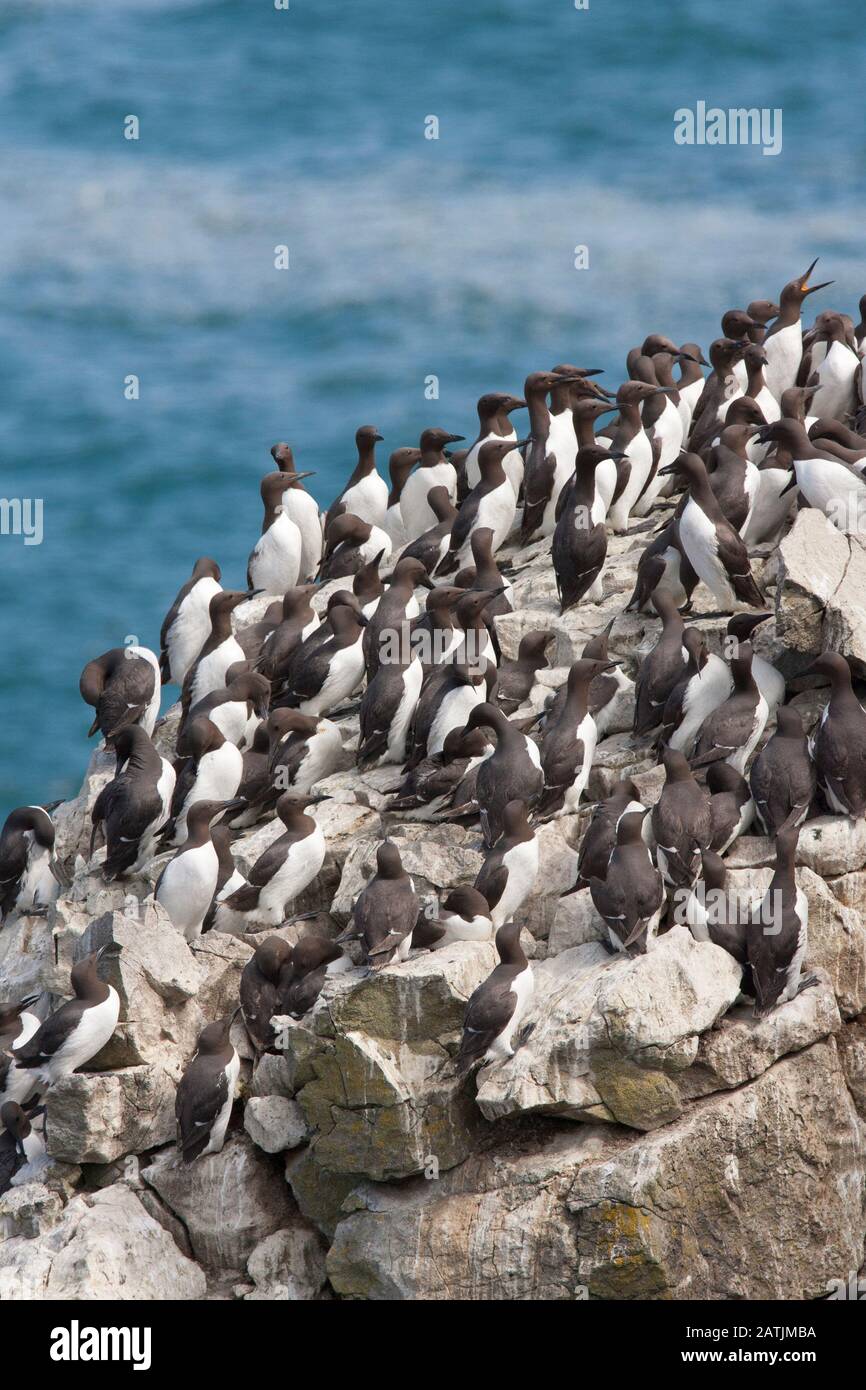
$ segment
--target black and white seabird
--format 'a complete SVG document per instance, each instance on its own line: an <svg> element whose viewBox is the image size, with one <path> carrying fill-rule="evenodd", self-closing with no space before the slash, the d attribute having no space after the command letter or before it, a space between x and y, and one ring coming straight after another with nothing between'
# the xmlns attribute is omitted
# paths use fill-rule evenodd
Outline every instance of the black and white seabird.
<svg viewBox="0 0 866 1390"><path fill-rule="evenodd" d="M312 474L290 474L278 472L266 475L262 480L260 489L264 512L261 535L249 557L247 569L248 589L281 596L288 589L297 585L301 574L303 543L301 532L284 503L285 495L296 482Z"/></svg>
<svg viewBox="0 0 866 1390"><path fill-rule="evenodd" d="M805 274L787 283L779 296L779 313L765 335L763 343L767 357L765 376L767 386L777 401L781 401L782 393L796 383L803 353L801 307L808 296L829 285L832 281L809 286L809 277L818 261L816 257Z"/></svg>
<svg viewBox="0 0 866 1390"><path fill-rule="evenodd" d="M636 511L639 501L658 472L658 459L641 415L641 406L660 396L668 396L668 390L653 382L630 380L621 385L617 392L617 404L619 408L619 422L610 437L610 449L613 454L622 456L617 459L617 483L608 514L608 523L613 531L620 533L628 530L631 514Z"/></svg>
<svg viewBox="0 0 866 1390"><path fill-rule="evenodd" d="M224 824L215 824L211 830L211 838L217 853L218 863L218 874L214 895L202 925L202 934L213 929L217 909L220 902L244 885L246 881L236 866L232 851L233 833L229 826Z"/></svg>
<svg viewBox="0 0 866 1390"><path fill-rule="evenodd" d="M778 705L784 702L786 690L786 684L783 676L772 663L752 649L752 674L758 687L767 703L769 716L772 717ZM773 616L770 612L758 613L745 612L732 615L726 626L726 637L734 640L735 646L745 641L750 641L757 627L765 622ZM709 660L714 663L721 662L721 658L712 655Z"/></svg>
<svg viewBox="0 0 866 1390"><path fill-rule="evenodd" d="M173 766L161 756L144 730L136 725L122 730L113 741L116 758L116 775L100 792L91 811L92 827L90 853L92 858L100 831L105 840L107 851L102 869L106 878L111 880L127 872L137 872L155 851L156 836L168 820L175 786L176 776Z"/></svg>
<svg viewBox="0 0 866 1390"><path fill-rule="evenodd" d="M511 613L514 609L513 585L500 571L492 551L492 532L487 528L481 527L473 531L470 542L474 565L460 571L454 577L454 582L465 587L467 595L486 591L490 596L483 610L485 620L489 625L493 617Z"/></svg>
<svg viewBox="0 0 866 1390"><path fill-rule="evenodd" d="M426 671L450 659L463 642L463 630L456 618L456 607L466 592L456 587L442 584L435 587L427 594L424 613L412 624L412 646L419 656Z"/></svg>
<svg viewBox="0 0 866 1390"><path fill-rule="evenodd" d="M245 664L238 663L227 671L227 684L223 690L215 691L190 707L189 713L177 741L177 753L185 757L191 750L189 746L189 731L198 719L203 718L214 724L226 739L240 749L248 747L259 724L267 718L271 683L265 676L245 668Z"/></svg>
<svg viewBox="0 0 866 1390"><path fill-rule="evenodd" d="M520 943L520 926L514 922L509 922L498 929L495 940L500 963L491 974L471 995L465 1016L463 1035L456 1061L457 1075L466 1075L476 1064L505 1060L514 1054L518 1031L524 1019L534 991L534 979L531 966Z"/></svg>
<svg viewBox="0 0 866 1390"><path fill-rule="evenodd" d="M688 658L684 646L684 623L675 601L666 589L657 589L652 595L652 604L662 621L662 628L655 646L640 664L635 683L635 704L633 731L636 738L649 735L662 724L667 700L685 672Z"/></svg>
<svg viewBox="0 0 866 1390"><path fill-rule="evenodd" d="M368 619L374 614L385 589L384 582L379 572L381 556L377 555L371 560L361 565L352 579L352 592L359 606L361 613Z"/></svg>
<svg viewBox="0 0 866 1390"><path fill-rule="evenodd" d="M291 520L296 524L301 536L301 553L299 579L306 583L316 574L321 560L323 537L322 521L316 501L304 488L302 479L312 474L299 474L296 468L291 448L286 444L277 444L272 447L270 452L279 471L291 476L291 483L282 495L281 504Z"/></svg>
<svg viewBox="0 0 866 1390"><path fill-rule="evenodd" d="M15 1065L32 1071L44 1086L50 1087L63 1077L70 1075L97 1055L113 1035L119 1018L120 1001L116 989L99 978L98 965L105 955L116 954L120 948L112 943L95 950L72 966L70 978L74 998L63 1004L45 1020L26 1042L17 1045L15 1049Z"/></svg>
<svg viewBox="0 0 866 1390"><path fill-rule="evenodd" d="M409 750L406 767L409 772L424 759L432 757L443 749L447 737L452 730L465 728L471 712L486 699L486 683L484 673L480 668L451 660L433 668L427 675L421 690L411 727Z"/></svg>
<svg viewBox="0 0 866 1390"><path fill-rule="evenodd" d="M500 548L512 530L516 512L516 499L512 482L505 470L504 461L513 450L512 440L489 440L481 445L478 453L479 481L462 503L451 530L448 550L437 565L436 574L441 577L451 574L467 563L471 552L471 536L476 529L485 528L491 532L491 547L493 554Z"/></svg>
<svg viewBox="0 0 866 1390"><path fill-rule="evenodd" d="M701 855L701 876L683 907L682 918L697 941L709 941L727 951L745 969L744 991L752 996L751 973L747 964L747 916L728 887L726 866L720 854L710 850L704 850Z"/></svg>
<svg viewBox="0 0 866 1390"><path fill-rule="evenodd" d="M704 721L691 762L696 769L718 761L726 761L743 776L750 757L757 745L768 719L768 705L755 680L752 671L752 650L750 642L739 642L736 655L730 660L734 686L731 695Z"/></svg>
<svg viewBox="0 0 866 1390"><path fill-rule="evenodd" d="M388 763L402 764L406 761L411 725L423 683L424 673L421 660L410 652L399 652L392 658L381 663L366 688L360 705L357 762L361 768Z"/></svg>
<svg viewBox="0 0 866 1390"><path fill-rule="evenodd" d="M367 680L371 681L379 669L382 660L392 661L396 655L408 661L409 651L410 623L419 616L420 609L416 596L416 588L431 590L433 586L424 565L417 559L402 556L397 562L388 581L388 585L365 629L362 642Z"/></svg>
<svg viewBox="0 0 866 1390"><path fill-rule="evenodd" d="M503 829L494 846L486 851L483 864L476 877L474 888L483 895L489 907L492 924L497 929L513 919L533 890L537 878L539 865L539 848L535 832L529 823L526 804L518 799L505 805L502 819Z"/></svg>
<svg viewBox="0 0 866 1390"><path fill-rule="evenodd" d="M335 770L342 751L342 740L338 726L323 716L307 715L296 710L280 709L272 713L266 726L270 743L269 752L269 781L274 794L267 804L275 806L279 789L308 793L314 784L329 776Z"/></svg>
<svg viewBox="0 0 866 1390"><path fill-rule="evenodd" d="M566 696L557 714L548 718L544 725L541 758L544 787L537 804L538 814L545 816L572 814L577 811L591 771L597 740L597 728L589 707L589 693L592 680L616 668L614 662L581 658L570 667L566 688Z"/></svg>
<svg viewBox="0 0 866 1390"><path fill-rule="evenodd" d="M464 466L469 490L474 488L482 478L478 454L485 443L508 439L512 444L512 450L503 457L503 467L510 480L516 501L520 494L524 469L522 456L518 451L516 431L508 416L516 410L526 408L526 400L507 394L495 392L482 395L477 403L479 426L478 436L467 451Z"/></svg>
<svg viewBox="0 0 866 1390"><path fill-rule="evenodd" d="M747 447L757 428L754 424L730 423L723 428L719 441L709 452L708 465L708 478L711 489L725 517L741 536L745 535L760 488L759 469L747 456Z"/></svg>
<svg viewBox="0 0 866 1390"><path fill-rule="evenodd" d="M321 992L327 977L351 968L351 962L337 942L320 933L309 932L293 946L288 969L281 980L277 1012L297 1019L302 1017L312 1009Z"/></svg>
<svg viewBox="0 0 866 1390"><path fill-rule="evenodd" d="M658 498L672 490L671 480L660 471L675 459L681 450L683 441L683 424L677 407L678 392L672 369L680 353L671 343L671 351L655 351L651 357L646 379L658 388L657 393L644 403L641 416L644 429L649 437L652 450L653 464L645 485L632 508L632 516L646 517Z"/></svg>
<svg viewBox="0 0 866 1390"><path fill-rule="evenodd" d="M692 594L699 580L684 551L679 534L679 514L687 502L684 497L675 516L642 551L638 563L635 587L624 610L650 613L652 596L658 589L668 592L679 609L691 608Z"/></svg>
<svg viewBox="0 0 866 1390"><path fill-rule="evenodd" d="M421 457L420 448L404 446L391 453L389 461L389 473L391 484L382 528L388 536L394 550L398 550L407 544L408 539L403 522L400 501L406 481Z"/></svg>
<svg viewBox="0 0 866 1390"><path fill-rule="evenodd" d="M678 520L679 538L690 564L712 593L721 612L730 612L744 608L765 608L765 600L753 579L747 549L739 533L726 518L711 488L704 463L696 453L685 453L669 470L685 474L689 484L688 495Z"/></svg>
<svg viewBox="0 0 866 1390"><path fill-rule="evenodd" d="M812 378L817 387L813 403L813 413L842 421L853 412L857 403L857 385L862 365L858 353L848 344L846 322L841 314L828 312L822 315L822 324L818 340L826 345L826 352L816 369Z"/></svg>
<svg viewBox="0 0 866 1390"><path fill-rule="evenodd" d="M40 999L38 993L25 997L14 1003L0 1005L0 1103L13 1102L22 1104L30 1098L39 1085L38 1077L31 1069L18 1066L15 1060L15 1050L29 1040L40 1027L41 1019L33 1009Z"/></svg>
<svg viewBox="0 0 866 1390"><path fill-rule="evenodd" d="M163 869L154 888L154 897L167 912L175 928L191 943L198 939L217 890L219 874L219 856L212 837L212 828L217 818L243 805L239 800L196 799L185 813L186 840L181 847Z"/></svg>
<svg viewBox="0 0 866 1390"><path fill-rule="evenodd" d="M449 735L459 739L459 750L471 752L471 756L463 774L456 782L447 798L445 809L437 809L432 818L445 821L478 818L479 806L477 794L477 772L481 764L493 752L494 746L492 731L480 728L476 730L455 730ZM531 720L517 726L523 730L525 725L535 722Z"/></svg>
<svg viewBox="0 0 866 1390"><path fill-rule="evenodd" d="M735 840L750 828L754 819L755 808L748 782L729 762L719 761L708 766L706 774L707 787L710 794L710 807L712 831L710 846L713 852L725 854Z"/></svg>
<svg viewBox="0 0 866 1390"><path fill-rule="evenodd" d="M617 821L616 842L610 857L605 878L591 877L589 885L593 903L606 924L611 945L616 950L639 954L645 953L655 936L661 916L665 897L662 877L653 862L642 833L645 810L635 812L627 810Z"/></svg>
<svg viewBox="0 0 866 1390"><path fill-rule="evenodd" d="M418 467L409 477L404 485L400 500L401 516L408 541L413 541L436 524L436 519L428 501L428 494L433 487L445 487L452 505L457 499L457 475L454 467L443 451L449 443L462 441L463 436L449 433L439 428L430 428L423 432L419 440L420 456Z"/></svg>
<svg viewBox="0 0 866 1390"><path fill-rule="evenodd" d="M714 662L708 653L705 639L697 628L687 628L683 636L683 647L688 657L687 667L665 702L660 740L672 748L691 755L695 741L705 720L731 694L732 678L728 664L717 657Z"/></svg>
<svg viewBox="0 0 866 1390"><path fill-rule="evenodd" d="M232 612L251 597L249 591L221 591L210 599L209 610L210 628L206 639L186 673L182 689L182 723L193 705L210 694L224 691L228 670L236 664L246 660L245 653L232 630Z"/></svg>
<svg viewBox="0 0 866 1390"><path fill-rule="evenodd" d="M215 915L216 930L235 924L245 931L257 927L276 927L285 920L287 907L318 875L325 858L326 846L321 827L314 818L306 814L306 809L322 799L308 795L299 795L293 791L281 794L275 809L286 830L259 857L249 873L246 884L222 900Z"/></svg>
<svg viewBox="0 0 866 1390"><path fill-rule="evenodd" d="M808 899L795 880L795 857L800 828L792 820L780 827L775 836L776 862L774 873L759 907L747 925L747 956L751 968L755 1002L754 1010L756 1018L767 1015L780 1005L793 999L803 990L817 983L817 976L801 974L808 947Z"/></svg>
<svg viewBox="0 0 866 1390"><path fill-rule="evenodd" d="M847 533L862 530L862 519L866 514L866 480L859 471L828 448L823 448L811 440L804 425L794 420L783 418L760 431L759 438L764 441L774 441L791 455L797 489L809 505L823 512L836 528Z"/></svg>
<svg viewBox="0 0 866 1390"><path fill-rule="evenodd" d="M452 530L459 514L452 502L447 488L443 486L436 486L431 488L427 495L427 503L435 518L435 524L424 531L403 550L403 558L418 560L431 575L448 552Z"/></svg>
<svg viewBox="0 0 866 1390"><path fill-rule="evenodd" d="M384 438L373 425L363 425L356 431L355 438L358 454L358 461L343 490L328 510L326 517L326 527L339 515L349 513L376 527L383 527L388 506L389 491L388 486L376 469L375 454L376 444Z"/></svg>
<svg viewBox="0 0 866 1390"><path fill-rule="evenodd" d="M364 675L363 635L367 620L360 613L345 605L330 609L329 624L333 636L311 651L306 645L298 649L284 683L284 690L276 703L299 709L303 714L317 715L326 714L337 707L361 685Z"/></svg>
<svg viewBox="0 0 866 1390"><path fill-rule="evenodd" d="M699 345L695 343L686 343L681 346L678 362L680 374L677 380L677 405L683 428L683 437L686 438L691 427L693 413L704 387L704 377L701 368L710 365L704 357Z"/></svg>
<svg viewBox="0 0 866 1390"><path fill-rule="evenodd" d="M335 636L335 631L330 619L338 608L351 609L360 627L366 624L367 616L362 610L362 601L349 589L339 589L329 596L324 613L318 626L312 629L307 637L302 640L287 659L284 671L279 681L272 683L271 707L277 706L283 692L291 689L295 671L304 671L315 653Z"/></svg>
<svg viewBox="0 0 866 1390"><path fill-rule="evenodd" d="M599 443L595 434L595 423L602 415L617 411L617 406L603 399L581 395L574 402L572 408L572 418L578 451L594 447ZM592 506L593 519L605 519L618 482L616 461L612 456L600 461L595 470L595 490ZM555 519L558 521L565 507L569 504L575 480L573 475L561 490L556 504Z"/></svg>
<svg viewBox="0 0 866 1390"><path fill-rule="evenodd" d="M413 766L399 786L390 789L394 798L385 806L388 812L413 811L437 802L441 804L461 786L470 772L492 748L485 731L477 730L466 733L462 726L451 730L446 737L442 748L436 753L423 758Z"/></svg>
<svg viewBox="0 0 866 1390"><path fill-rule="evenodd" d="M187 671L201 649L210 631L209 603L212 597L220 591L221 572L218 563L209 557L201 557L195 562L191 577L180 589L163 622L160 635L160 667L164 684L170 681L181 687Z"/></svg>
<svg viewBox="0 0 866 1390"><path fill-rule="evenodd" d="M578 852L577 877L573 892L588 887L593 877L602 880L606 878L608 864L616 842L617 825L622 816L628 812L637 812L644 816L647 809L641 804L637 788L631 778L621 778L614 783L608 796L595 804L590 822L582 838Z"/></svg>
<svg viewBox="0 0 866 1390"><path fill-rule="evenodd" d="M747 340L724 337L714 341L708 350L713 371L706 379L703 390L696 404L692 418L687 448L694 452L698 452L711 443L721 430L725 414L731 402L744 394L745 377L741 383L735 369L742 363L747 344Z"/></svg>
<svg viewBox="0 0 866 1390"><path fill-rule="evenodd" d="M467 731L488 726L493 732L496 745L492 754L479 765L476 780L476 789L483 836L486 845L492 848L503 831L505 809L510 801L522 800L530 811L538 803L544 784L540 753L536 744L509 721L503 711L486 701L474 708L466 721Z"/></svg>
<svg viewBox="0 0 866 1390"><path fill-rule="evenodd" d="M569 491L568 498L557 519L552 542L552 560L562 613L585 598L590 602L599 602L603 596L601 579L607 554L608 544L603 502L597 495L595 476L597 467L603 460L622 458L623 454L597 446L579 450L576 458L574 482Z"/></svg>
<svg viewBox="0 0 866 1390"><path fill-rule="evenodd" d="M791 815L796 825L801 825L805 819L817 789L817 771L809 752L809 746L800 715L796 707L783 705L777 709L775 732L755 759L750 774L750 786L756 814L764 833L772 837Z"/></svg>
<svg viewBox="0 0 866 1390"><path fill-rule="evenodd" d="M404 869L398 846L393 840L385 840L378 847L376 857L376 872L370 879L355 901L347 928L338 939L339 944L359 938L365 946L367 963L374 971L383 968L392 962L406 960L412 943L412 933L419 916L420 905L411 876Z"/></svg>
<svg viewBox="0 0 866 1390"><path fill-rule="evenodd" d="M99 730L107 740L129 725L138 723L147 735L153 732L161 701L161 675L159 663L154 652L136 644L112 649L87 664L80 675L79 690L84 701L96 709L96 714L88 733L88 738Z"/></svg>
<svg viewBox="0 0 866 1390"><path fill-rule="evenodd" d="M292 947L283 937L269 936L258 945L242 971L239 986L239 997L244 1023L248 1034L258 1052L274 1048L276 1038L271 1019L282 1012L279 1006L280 996L291 969Z"/></svg>
<svg viewBox="0 0 866 1390"><path fill-rule="evenodd" d="M795 487L796 477L790 452L781 446L768 445L759 446L766 451L758 466L758 488L753 507L743 533L744 540L749 548L779 542L797 508L798 493Z"/></svg>
<svg viewBox="0 0 866 1390"><path fill-rule="evenodd" d="M38 1180L44 1167L52 1161L46 1156L45 1106L29 1107L25 1110L18 1102L4 1102L0 1108L0 1188L0 1196L16 1183Z"/></svg>
<svg viewBox="0 0 866 1390"><path fill-rule="evenodd" d="M762 344L751 343L744 353L744 364L747 375L745 397L754 402L757 406L765 422L771 422L780 417L781 407L767 385L764 373L767 362L766 351Z"/></svg>
<svg viewBox="0 0 866 1390"><path fill-rule="evenodd" d="M818 657L806 673L826 675L830 681L830 697L811 740L810 751L816 766L818 783L831 812L860 818L866 811L866 715L852 688L851 670L845 658L837 652L827 651Z"/></svg>
<svg viewBox="0 0 866 1390"><path fill-rule="evenodd" d="M240 1059L228 1036L235 1014L221 1020L208 1024L199 1034L196 1052L184 1072L177 1090L175 1108L177 1127L177 1146L182 1163L190 1164L198 1157L222 1151L240 1071Z"/></svg>
<svg viewBox="0 0 866 1390"><path fill-rule="evenodd" d="M673 890L690 889L699 875L701 851L710 847L712 836L710 796L697 782L683 753L667 747L662 755L666 779L659 798L652 811L651 824L656 846L656 857L658 868L666 885Z"/></svg>
<svg viewBox="0 0 866 1390"><path fill-rule="evenodd" d="M40 806L22 806L10 812L0 833L0 924L13 912L21 914L42 914L57 899L64 876L54 856L55 828L50 814Z"/></svg>
<svg viewBox="0 0 866 1390"><path fill-rule="evenodd" d="M307 638L320 627L320 618L310 602L318 587L309 583L289 589L283 597L280 621L263 643L255 663L256 671L277 687L283 678L294 653Z"/></svg>
<svg viewBox="0 0 866 1390"><path fill-rule="evenodd" d="M455 660L464 660L472 664L483 664L486 660L496 666L498 649L494 642L495 632L492 620L495 615L491 610L496 600L503 596L501 591L474 588L466 591L455 607L455 617L463 632L463 638L455 654Z"/></svg>
<svg viewBox="0 0 866 1390"><path fill-rule="evenodd" d="M243 773L243 756L237 746L226 738L218 726L205 716L189 721L184 730L184 750L187 756L174 765L176 780L171 806L171 819L165 827L161 839L163 844L180 845L186 840L189 809L197 802L229 802L236 797Z"/></svg>
<svg viewBox="0 0 866 1390"><path fill-rule="evenodd" d="M449 891L440 903L437 917L420 917L412 935L412 949L439 949L460 941L491 941L495 933L491 909L486 897L477 887L461 885ZM487 882L496 895L500 895L508 872L500 868Z"/></svg>
<svg viewBox="0 0 866 1390"><path fill-rule="evenodd" d="M521 526L521 537L524 544L534 539L553 534L556 522L556 508L560 493L573 473L577 444L570 407L564 402L559 422L555 426L547 401L548 394L581 380L580 376L551 372L533 372L526 379L524 393L530 420L530 438L525 450L524 509Z"/></svg>
<svg viewBox="0 0 866 1390"><path fill-rule="evenodd" d="M392 549L390 540L384 530L349 513L344 513L330 522L326 531L322 563L317 577L322 584L335 579L353 576L364 566L374 559L386 565L390 560Z"/></svg>

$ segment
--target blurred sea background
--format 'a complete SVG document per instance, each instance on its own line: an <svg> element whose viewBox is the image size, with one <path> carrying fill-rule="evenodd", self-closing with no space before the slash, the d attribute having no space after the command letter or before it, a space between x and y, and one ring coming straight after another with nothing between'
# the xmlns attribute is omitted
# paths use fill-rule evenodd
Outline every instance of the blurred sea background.
<svg viewBox="0 0 866 1390"><path fill-rule="evenodd" d="M81 666L131 634L156 648L162 617L198 555L214 555L229 586L240 586L262 520L258 488L272 442L288 438L324 505L354 464L353 430L373 422L385 437L380 459L432 423L474 437L476 397L485 389L520 391L526 373L566 360L606 369L605 384L617 385L627 350L652 330L709 344L723 309L772 296L820 253L820 276L837 282L808 305L853 311L866 286L863 242L866 152L856 35L862 30L862 0L760 2L593 0L584 12L567 0L292 1L286 12L263 0L5 0L0 8L0 451L3 496L44 499L44 543L26 547L21 536L0 536L0 817L16 804L74 795L87 762L90 712L77 693ZM679 147L673 141L675 109L707 105L783 108L783 151L774 159L755 147ZM574 246L589 246L590 269L574 270ZM139 117L140 140L123 139L124 117ZM290 270L274 269L276 245L290 247ZM140 400L124 399L126 375L140 377ZM439 377L440 400L425 400L424 379ZM439 117L439 140L424 139L426 116Z"/></svg>

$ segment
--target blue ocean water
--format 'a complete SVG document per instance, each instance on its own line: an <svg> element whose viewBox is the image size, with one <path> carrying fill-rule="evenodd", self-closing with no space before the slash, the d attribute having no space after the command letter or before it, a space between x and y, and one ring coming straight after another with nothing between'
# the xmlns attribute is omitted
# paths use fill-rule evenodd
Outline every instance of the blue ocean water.
<svg viewBox="0 0 866 1390"><path fill-rule="evenodd" d="M566 0L436 0L400 5L380 0L292 0L286 12L263 0L5 0L0 10L0 442L4 496L43 499L44 542L27 547L20 536L0 535L0 815L16 804L74 794L87 761L90 714L77 693L82 664L132 634L155 646L163 614L198 554L216 556L230 585L239 585L261 522L258 484L273 440L289 438L324 504L353 463L352 434L360 422L377 424L390 451L432 423L472 436L475 398L485 389L519 390L526 373L564 359L604 368L615 385L627 350L650 330L709 343L723 308L771 295L820 253L822 276L837 282L819 301L851 311L866 287L862 261L866 150L857 48L863 1L591 0L587 11ZM677 147L673 111L701 100L711 105L783 108L783 152L773 159L754 147ZM574 246L589 246L590 269L574 270ZM289 246L290 270L274 269L274 246ZM140 119L139 141L123 139L124 117ZM140 399L124 399L124 377L140 378ZM425 400L425 377L439 377L439 401ZM439 140L423 138L427 116L439 118Z"/></svg>

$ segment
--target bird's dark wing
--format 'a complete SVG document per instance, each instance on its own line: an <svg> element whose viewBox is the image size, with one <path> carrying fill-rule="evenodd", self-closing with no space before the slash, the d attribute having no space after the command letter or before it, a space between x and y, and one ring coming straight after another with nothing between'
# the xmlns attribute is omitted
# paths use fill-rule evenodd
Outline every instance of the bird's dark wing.
<svg viewBox="0 0 866 1390"><path fill-rule="evenodd" d="M498 966L487 980L470 997L465 1018L463 1035L456 1062L457 1072L462 1074L468 1071L486 1052L495 1039L507 1025L516 1008L517 1000L511 986L517 970L515 966Z"/></svg>
<svg viewBox="0 0 866 1390"><path fill-rule="evenodd" d="M59 1050L80 1018L85 1006L82 1001L75 999L63 1005L44 1022L30 1039L15 1050L14 1060L23 1066L29 1068L38 1066L50 1060Z"/></svg>
<svg viewBox="0 0 866 1390"><path fill-rule="evenodd" d="M175 1109L177 1125L177 1144L185 1163L192 1162L207 1146L212 1126L228 1098L228 1085L224 1067L215 1073L212 1066L203 1067L204 1059L195 1058L182 1078L177 1091ZM199 1080L202 1076L207 1080L207 1085L200 1085Z"/></svg>

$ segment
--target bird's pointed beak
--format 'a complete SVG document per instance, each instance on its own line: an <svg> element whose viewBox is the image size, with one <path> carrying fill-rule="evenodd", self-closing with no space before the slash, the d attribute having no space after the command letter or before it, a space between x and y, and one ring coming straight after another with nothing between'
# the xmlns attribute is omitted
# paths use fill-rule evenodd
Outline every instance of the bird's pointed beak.
<svg viewBox="0 0 866 1390"><path fill-rule="evenodd" d="M816 285L807 287L803 290L804 295L808 296L835 283L836 282L832 280L827 282L822 282Z"/></svg>

